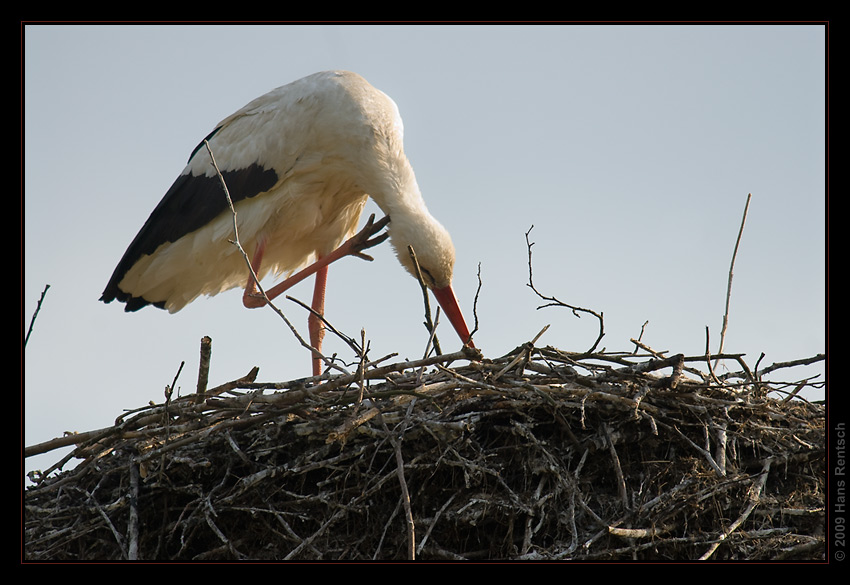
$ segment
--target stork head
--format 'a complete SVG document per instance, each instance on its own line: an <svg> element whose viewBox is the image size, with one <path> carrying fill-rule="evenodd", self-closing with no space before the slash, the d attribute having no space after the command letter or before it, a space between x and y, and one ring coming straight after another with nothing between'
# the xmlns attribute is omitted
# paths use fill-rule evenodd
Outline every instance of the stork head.
<svg viewBox="0 0 850 585"><path fill-rule="evenodd" d="M461 311L452 287L452 280L455 257L455 250L450 236L447 230L424 209L415 214L394 214L391 218L389 231L392 244L399 261L413 277L417 278L416 266L408 248L413 248L423 281L432 292L463 343L474 347L470 338L470 333Z"/></svg>

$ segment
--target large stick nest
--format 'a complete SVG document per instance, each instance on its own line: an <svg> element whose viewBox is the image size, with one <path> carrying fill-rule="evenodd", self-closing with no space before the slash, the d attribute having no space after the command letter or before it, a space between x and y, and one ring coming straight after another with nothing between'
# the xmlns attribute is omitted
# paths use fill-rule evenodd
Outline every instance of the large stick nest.
<svg viewBox="0 0 850 585"><path fill-rule="evenodd" d="M123 414L111 428L70 437L77 447L57 468L76 456L80 464L68 471L35 475L25 495L25 559L30 560L439 559L633 560L638 559L823 559L825 554L825 415L823 406L793 397L795 385L765 381L767 374L791 363L751 371L739 356L725 357L741 369L719 376L706 366L706 356L696 357L600 353L574 354L527 344L501 359L483 360L473 350L387 366L361 364L356 373L274 384L255 382L256 373L214 389Z"/></svg>

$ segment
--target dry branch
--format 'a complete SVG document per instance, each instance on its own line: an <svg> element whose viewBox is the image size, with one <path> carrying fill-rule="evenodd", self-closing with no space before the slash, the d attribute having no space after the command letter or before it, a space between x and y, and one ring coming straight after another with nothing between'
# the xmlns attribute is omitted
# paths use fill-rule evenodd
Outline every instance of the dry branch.
<svg viewBox="0 0 850 585"><path fill-rule="evenodd" d="M540 305L538 309L554 306L567 308L570 309L575 316L580 318L581 313L586 313L594 316L599 321L599 333L595 341L586 353L594 353L605 334L604 329L604 321L603 314L590 309L576 306L566 303L553 296L545 295L538 290L534 284L533 280L532 257L532 250L534 243L529 240L529 235L534 226L532 225L525 234L528 258L528 281L527 285L541 299L547 301L545 305Z"/></svg>
<svg viewBox="0 0 850 585"><path fill-rule="evenodd" d="M737 238L735 244L728 274L727 285L727 290L724 315L722 321L721 334L718 353L723 353L725 341L729 320L729 314L731 295L732 282L734 273L734 267L743 232L752 195L748 194Z"/></svg>
<svg viewBox="0 0 850 585"><path fill-rule="evenodd" d="M33 314L24 340L24 347L26 347L34 326L35 321L40 311L47 292L51 285L46 284L41 294L39 299L35 310Z"/></svg>

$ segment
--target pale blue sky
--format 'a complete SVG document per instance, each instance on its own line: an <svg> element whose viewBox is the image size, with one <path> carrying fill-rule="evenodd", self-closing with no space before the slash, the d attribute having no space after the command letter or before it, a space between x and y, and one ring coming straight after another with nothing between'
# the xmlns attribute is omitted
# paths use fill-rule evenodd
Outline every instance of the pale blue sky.
<svg viewBox="0 0 850 585"><path fill-rule="evenodd" d="M126 315L118 304L104 305L97 299L124 250L183 167L191 150L222 118L268 90L322 69L348 69L359 73L397 102L405 123L405 147L430 210L451 231L457 250L455 289L470 322L479 262L482 276L476 343L489 357L500 356L552 324L539 343L571 351L588 349L597 334L596 321L558 309L535 310L539 302L527 286L526 230L533 226L535 285L566 302L604 312L607 350L628 350L646 320L645 342L658 350L702 354L708 325L714 350L719 340L729 264L747 193L754 194L735 269L727 351L745 353L751 366L764 351L763 365L825 352L825 32L823 26L501 26L27 26L24 41L24 331L45 283L51 286L25 354L25 442L30 445L62 434L109 426L123 410L160 400L183 360L182 393L195 389L200 337L213 337L211 386L237 378L259 365L261 381L280 381L309 375L309 357L274 313L242 309L239 291L199 300L175 316L153 309ZM326 312L330 323L356 337L364 327L375 358L397 351L400 358L420 358L426 341L419 288L383 245L372 264L348 258L331 268ZM305 328L304 309L283 300L280 305L295 325ZM350 359L347 347L329 335L326 348ZM456 349L456 338L449 327L441 333L445 351ZM291 293L308 301L312 283L303 283ZM54 453L27 466L46 467L59 457Z"/></svg>

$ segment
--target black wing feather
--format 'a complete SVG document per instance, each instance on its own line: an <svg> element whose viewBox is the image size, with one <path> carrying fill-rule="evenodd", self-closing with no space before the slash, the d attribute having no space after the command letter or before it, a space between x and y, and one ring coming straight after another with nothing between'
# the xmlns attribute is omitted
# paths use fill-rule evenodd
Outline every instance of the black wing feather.
<svg viewBox="0 0 850 585"><path fill-rule="evenodd" d="M135 311L149 304L162 308L165 303L154 303L139 297L134 297L117 286L125 275L142 256L151 254L164 243L174 242L204 226L229 208L219 178L215 176L185 174L178 177L151 214L128 248L115 270L100 299L107 304L115 299L126 303L125 311ZM222 170L222 174L234 204L269 190L278 182L278 176L274 169L268 169L255 164L238 170ZM192 157L197 153L203 142L192 153ZM216 133L217 128L208 137Z"/></svg>

